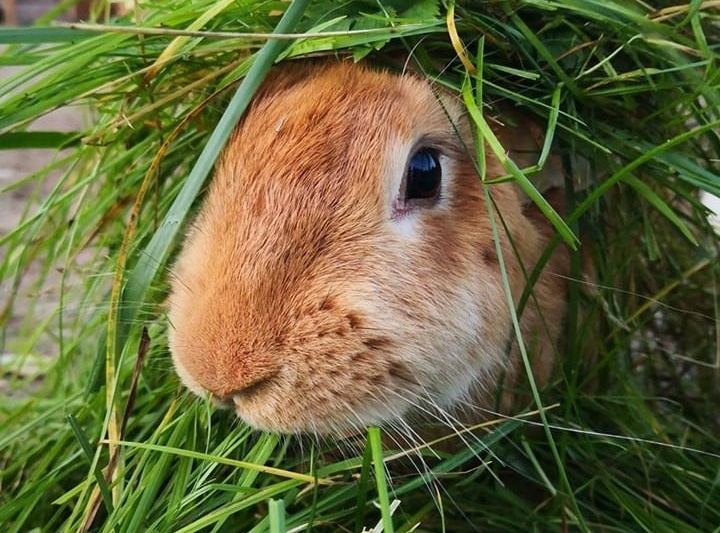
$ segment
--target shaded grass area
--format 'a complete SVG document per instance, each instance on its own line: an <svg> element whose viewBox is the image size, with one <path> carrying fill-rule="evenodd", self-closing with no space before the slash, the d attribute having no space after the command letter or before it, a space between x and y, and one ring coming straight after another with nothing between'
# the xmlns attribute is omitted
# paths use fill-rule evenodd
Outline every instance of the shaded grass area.
<svg viewBox="0 0 720 533"><path fill-rule="evenodd" d="M0 81L0 147L69 147L72 151L55 165L65 170L49 195L0 241L7 251L0 265L3 352L17 354L3 368L10 393L0 406L0 521L8 531L358 531L384 520L384 531L717 531L720 523L720 451L717 244L697 195L698 188L718 195L719 13L713 2L521 1L453 4L456 33L447 26L448 5L438 2L276 2L169 2L140 4L141 10L111 23L125 27L218 32L214 35L123 32L107 27L0 30L0 42L9 44L0 63L26 66L20 74ZM563 361L552 384L542 394L546 422L536 414L491 423L448 453L443 446L403 453L385 450L388 481L377 475L379 449L360 440L337 443L260 435L182 391L167 352L164 307L167 267L224 137L272 61L319 53L348 53L381 61L410 51L414 67L447 86L492 102L499 98L515 102L546 125L571 175L589 160L589 187L567 180L569 209L564 221L590 259L594 276L585 279L581 256L576 254ZM21 331L7 330L14 300L32 262L43 264L32 284L39 289L50 270L62 269L65 282L56 314L44 320L25 320ZM25 131L31 120L61 105L90 105L93 126L73 134ZM56 344L53 363L33 393L16 371L37 353L37 337L51 331ZM278 40L261 50L270 31L329 35ZM80 251L93 250L91 265L78 263ZM17 183L41 183L46 173L41 172ZM533 180L534 168L513 178Z"/></svg>

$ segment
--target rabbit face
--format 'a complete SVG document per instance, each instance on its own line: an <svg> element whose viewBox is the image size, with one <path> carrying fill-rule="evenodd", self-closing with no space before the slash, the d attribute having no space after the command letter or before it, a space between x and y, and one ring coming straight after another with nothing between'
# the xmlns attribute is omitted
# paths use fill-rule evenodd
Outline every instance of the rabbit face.
<svg viewBox="0 0 720 533"><path fill-rule="evenodd" d="M372 424L394 423L412 414L447 408L471 398L475 391L490 391L506 363L511 325L483 188L472 155L472 142L460 107L449 95L436 93L430 83L412 75L395 75L345 63L282 66L270 75L227 146L203 204L173 271L170 304L170 346L178 375L191 390L235 409L239 417L257 428L284 433L338 433ZM528 251L537 248L538 234L523 214L521 203L512 185L493 185L490 192L509 229L526 239ZM521 269L506 235L499 240L515 294L524 287ZM490 176L503 174L496 161L488 162Z"/></svg>

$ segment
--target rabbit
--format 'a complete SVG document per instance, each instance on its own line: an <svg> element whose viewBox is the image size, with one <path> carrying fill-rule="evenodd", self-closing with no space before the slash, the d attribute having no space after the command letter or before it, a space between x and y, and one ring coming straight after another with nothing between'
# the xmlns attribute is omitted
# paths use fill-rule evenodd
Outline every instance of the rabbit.
<svg viewBox="0 0 720 533"><path fill-rule="evenodd" d="M227 145L172 271L169 301L169 345L176 371L189 390L235 410L238 417L259 430L288 434L340 435L373 425L396 427L422 420L480 420L486 413L513 409L514 390L525 375L501 274L502 260L516 304L540 256L555 233L550 223L510 180L484 185L479 177L469 120L458 96L413 72L398 73L362 63L327 60L290 62L273 68ZM567 251L559 245L544 267L521 314L520 325L536 383L545 383L550 376L566 310ZM495 124L498 137L525 158L529 147L537 151L537 127L521 117L515 126ZM508 173L489 151L486 155L487 179ZM495 216L500 254L490 221ZM484 187L494 202L490 213Z"/></svg>

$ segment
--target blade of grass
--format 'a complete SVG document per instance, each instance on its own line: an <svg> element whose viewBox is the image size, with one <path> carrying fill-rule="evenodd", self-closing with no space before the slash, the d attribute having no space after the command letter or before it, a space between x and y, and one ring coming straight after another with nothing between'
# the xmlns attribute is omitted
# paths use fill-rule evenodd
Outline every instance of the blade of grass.
<svg viewBox="0 0 720 533"><path fill-rule="evenodd" d="M53 27L33 27L31 28L0 28L0 44L43 44L63 42L75 42L92 37L96 36L96 32L86 31L71 28Z"/></svg>
<svg viewBox="0 0 720 533"><path fill-rule="evenodd" d="M667 203L660 198L650 187L631 174L627 174L623 181L634 188L646 201L652 205L680 231L693 245L697 246L698 244L696 237L691 232L686 225L678 216Z"/></svg>
<svg viewBox="0 0 720 533"><path fill-rule="evenodd" d="M534 379L532 367L524 342L510 287L510 283L505 265L499 232L496 221L496 216L503 216L495 210L488 186L484 184L483 188L497 256L503 281L503 287L510 312L513 326L523 365L530 387L534 403L538 408L543 428L554 458L558 472L561 478L564 490L564 497L568 499L573 510L574 516L581 531L589 533L590 531L578 506L566 471L557 448L540 396L538 387Z"/></svg>
<svg viewBox="0 0 720 533"><path fill-rule="evenodd" d="M84 453L90 465L93 465L94 451L89 441L74 416L68 415L67 420ZM101 493L104 504L108 513L112 513L114 508L111 492L101 471L95 466L93 471L97 485Z"/></svg>
<svg viewBox="0 0 720 533"><path fill-rule="evenodd" d="M283 500L270 499L268 503L268 512L270 524L270 533L286 533L285 514L285 509Z"/></svg>
<svg viewBox="0 0 720 533"><path fill-rule="evenodd" d="M112 444L134 448L149 450L207 461L214 462L231 466L252 472L261 472L290 479L297 482L301 482L310 484L314 484L316 481L321 484L332 484L332 481L324 478L317 478L311 475L301 474L290 471L245 461L240 461L221 457L205 453L174 447L144 443L143 442L118 441ZM102 443L108 443L107 439L102 441Z"/></svg>
<svg viewBox="0 0 720 533"><path fill-rule="evenodd" d="M393 521L388 492L388 487L385 472L386 467L384 462L382 441L380 429L375 426L368 428L368 444L372 451L374 470L382 519L383 531L386 533L394 533Z"/></svg>
<svg viewBox="0 0 720 533"><path fill-rule="evenodd" d="M64 149L79 146L81 133L77 132L41 131L34 131L30 132L11 132L0 134L0 150L34 149Z"/></svg>
<svg viewBox="0 0 720 533"><path fill-rule="evenodd" d="M472 85L470 78L466 77L462 90L464 101L469 114L478 129L482 134L481 138L486 142L505 169L511 174L522 189L555 227L564 240L574 249L579 241L570 228L534 186L513 160L509 158L506 151L494 133L484 117L478 105L474 99ZM480 145L476 151L485 150Z"/></svg>
<svg viewBox="0 0 720 533"><path fill-rule="evenodd" d="M360 531L363 529L366 512L366 506L370 484L370 474L372 463L372 448L368 442L364 451L362 465L360 474L360 478L358 482L358 493L355 505L356 510L355 531Z"/></svg>
<svg viewBox="0 0 720 533"><path fill-rule="evenodd" d="M200 531L221 519L228 518L238 511L266 502L273 498L281 495L289 489L295 486L293 480L289 480L272 484L245 498L208 513L189 524L175 531L174 533L192 533Z"/></svg>
<svg viewBox="0 0 720 533"><path fill-rule="evenodd" d="M287 45L288 42L270 39L258 53L256 58L209 139L181 190L160 226L143 252L135 268L129 273L126 286L121 299L117 346L122 346L148 289L167 259L176 236L183 224L194 201L212 168L226 141L276 58ZM276 33L286 33L292 31L301 18L310 0L293 0L275 29Z"/></svg>
<svg viewBox="0 0 720 533"><path fill-rule="evenodd" d="M146 77L150 78L154 77L162 66L171 60L178 50L189 41L190 37L184 36L180 37L176 37L162 52L151 66ZM236 0L222 0L217 2L208 10L195 20L192 23L187 29L191 31L197 30L203 27L211 20L223 12L229 6Z"/></svg>
<svg viewBox="0 0 720 533"><path fill-rule="evenodd" d="M710 123L695 127L664 142L654 147L621 168L599 184L568 216L568 223L573 223L577 222L579 218L609 190L619 182L627 177L630 173L644 164L663 154L672 148L698 136L702 133L712 131L720 127L720 119Z"/></svg>

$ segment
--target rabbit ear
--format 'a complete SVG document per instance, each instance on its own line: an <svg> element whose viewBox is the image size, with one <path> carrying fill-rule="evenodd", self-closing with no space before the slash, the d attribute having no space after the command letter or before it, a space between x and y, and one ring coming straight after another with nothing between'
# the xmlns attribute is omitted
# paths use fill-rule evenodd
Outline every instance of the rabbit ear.
<svg viewBox="0 0 720 533"><path fill-rule="evenodd" d="M546 130L540 123L509 104L495 103L494 106L497 113L493 118L494 130L498 138L510 157L520 169L534 169L528 172L528 177L536 188L542 193L557 188L563 188L567 177L563 162L559 155L559 144L556 138L552 142L551 149L543 165L539 170L535 169L540 162L540 158L546 142ZM572 179L575 192L588 189L590 182L590 165L588 160L578 155L573 155ZM526 205L531 200L523 193L523 201Z"/></svg>

